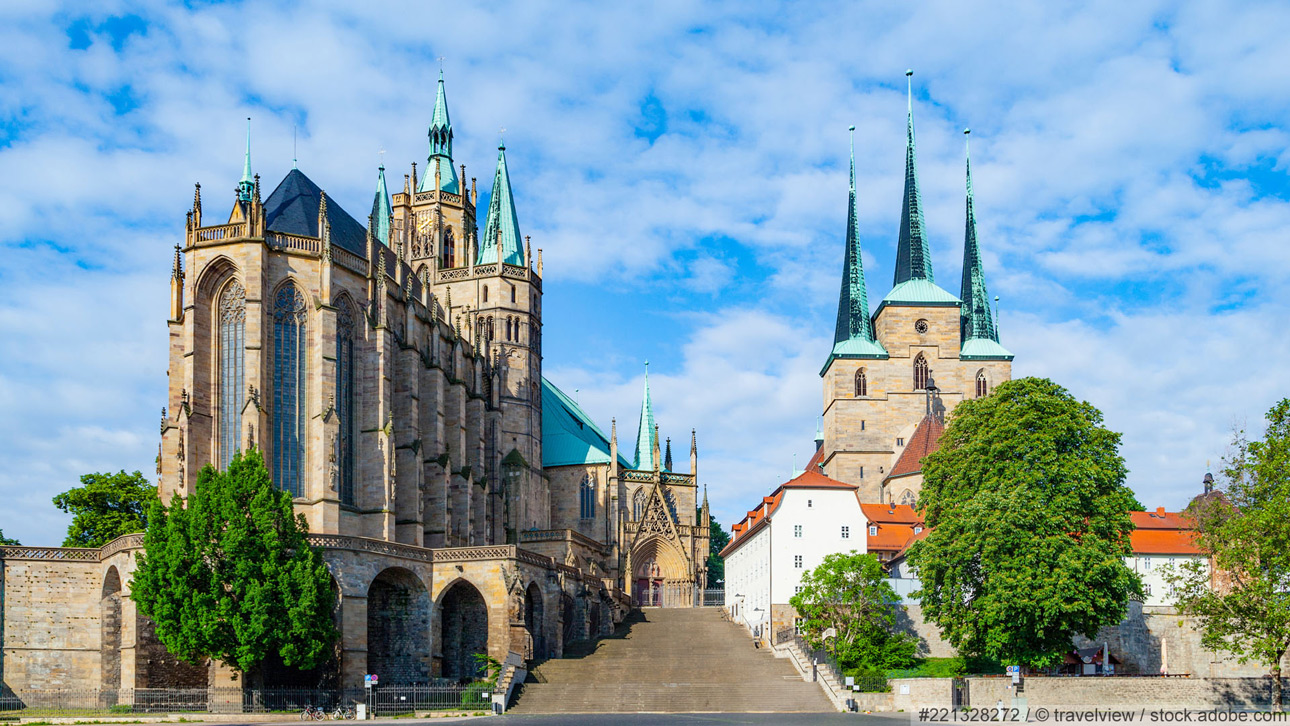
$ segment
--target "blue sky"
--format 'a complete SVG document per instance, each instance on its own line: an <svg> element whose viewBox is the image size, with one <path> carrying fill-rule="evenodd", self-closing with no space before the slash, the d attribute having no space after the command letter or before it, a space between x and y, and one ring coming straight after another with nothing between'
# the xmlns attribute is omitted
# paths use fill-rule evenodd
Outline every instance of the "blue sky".
<svg viewBox="0 0 1290 726"><path fill-rule="evenodd" d="M1123 440L1132 486L1146 506L1182 507L1225 450L1234 425L1262 432L1262 413L1286 391L1290 201L1289 7L1273 3L736 3L656 2L643 9L599 3L385 4L371 12L351 3L57 3L16 0L0 6L0 527L29 544L57 544L67 521L48 501L90 470L152 470L166 375L165 323L171 253L198 180L208 206L230 195L240 172L245 116L253 117L254 166L270 188L290 167L295 126L300 167L355 216L369 207L381 148L393 180L423 156L439 60L443 56L458 161L486 187L503 126L522 229L545 252L545 372L606 426L612 416L634 435L645 358L663 434L684 441L691 427L699 429L700 469L718 516L727 526L810 454L821 398L818 374L832 334L846 215L847 126L855 124L862 238L871 301L890 290L903 173L904 69L913 68L921 179L937 280L956 292L963 234L963 128L971 125L977 212L990 292L1001 297L1001 340L1016 353L1015 375L1047 375L1102 409Z"/></svg>

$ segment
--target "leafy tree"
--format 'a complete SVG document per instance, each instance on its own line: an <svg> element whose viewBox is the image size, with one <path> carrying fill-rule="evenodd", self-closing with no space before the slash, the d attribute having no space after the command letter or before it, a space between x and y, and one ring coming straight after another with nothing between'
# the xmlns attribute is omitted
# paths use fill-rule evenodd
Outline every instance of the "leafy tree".
<svg viewBox="0 0 1290 726"><path fill-rule="evenodd" d="M1071 650L1073 634L1091 635L1124 619L1129 597L1140 592L1140 582L1124 561L1130 554L1131 510L1141 508L1124 482L1127 467L1118 453L1120 435L1103 427L1101 413L1048 379L1024 378L1003 383L988 397L960 402L942 436L938 450L923 460L924 481L920 502L930 534L911 548L909 559L922 581L919 597L926 617L938 624L947 640L965 655L1036 667L1052 666Z"/></svg>
<svg viewBox="0 0 1290 726"><path fill-rule="evenodd" d="M235 456L225 472L208 465L199 472L195 491L186 504L176 494L169 507L154 503L131 592L141 612L155 621L157 637L172 654L191 663L210 657L250 674L253 685L263 683L262 662L274 655L286 665L307 671L328 661L338 637L333 620L336 601L331 579L318 551L308 546L305 518L294 515L291 495L274 487L259 453L255 449Z"/></svg>
<svg viewBox="0 0 1290 726"><path fill-rule="evenodd" d="M81 476L82 486L55 496L52 503L61 510L74 515L63 543L63 547L100 547L123 535L147 530L147 515L157 498L156 489L137 471L129 475L123 470L118 473L94 473Z"/></svg>
<svg viewBox="0 0 1290 726"><path fill-rule="evenodd" d="M3 531L0 529L0 546L19 546L20 542L14 539L7 538L3 535Z"/></svg>
<svg viewBox="0 0 1290 726"><path fill-rule="evenodd" d="M1231 652L1243 663L1253 661L1265 665L1270 670L1274 710L1282 710L1281 662L1290 648L1290 399L1283 399L1267 413L1268 427L1263 441L1250 441L1239 431L1221 475L1227 482L1222 492L1196 498L1186 511L1195 525L1195 541L1209 561L1192 560L1165 575L1174 589L1178 611L1198 617L1204 646Z"/></svg>
<svg viewBox="0 0 1290 726"><path fill-rule="evenodd" d="M717 581L724 581L724 561L718 554L730 543L730 536L714 518L710 522L710 543L709 554L707 558L708 581L708 587L716 587Z"/></svg>
<svg viewBox="0 0 1290 726"><path fill-rule="evenodd" d="M818 567L804 574L801 580L802 589L788 601L803 620L801 628L808 643L815 648L825 648L835 656L844 670L873 671L907 667L913 664L917 646L916 637L895 630L897 595L887 582L881 564L875 556L853 552L829 554ZM825 630L836 630L836 637L824 638Z"/></svg>

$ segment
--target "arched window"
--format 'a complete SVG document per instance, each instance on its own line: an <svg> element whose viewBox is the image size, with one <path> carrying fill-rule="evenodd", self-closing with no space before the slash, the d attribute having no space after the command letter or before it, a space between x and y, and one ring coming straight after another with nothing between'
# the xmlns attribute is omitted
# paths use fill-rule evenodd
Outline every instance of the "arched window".
<svg viewBox="0 0 1290 726"><path fill-rule="evenodd" d="M595 515L596 483L594 474L588 473L582 480L580 487L580 519L592 519Z"/></svg>
<svg viewBox="0 0 1290 726"><path fill-rule="evenodd" d="M482 298L483 302L488 303L488 288L486 284L482 288Z"/></svg>
<svg viewBox="0 0 1290 726"><path fill-rule="evenodd" d="M512 340L512 323L511 318L507 317L505 323L506 321L505 336L507 341Z"/></svg>
<svg viewBox="0 0 1290 726"><path fill-rule="evenodd" d="M905 489L901 495L899 500L899 504L904 505L914 505L916 502L916 497L910 489Z"/></svg>
<svg viewBox="0 0 1290 726"><path fill-rule="evenodd" d="M861 368L856 372L855 379L855 397L867 397L867 379L865 369Z"/></svg>
<svg viewBox="0 0 1290 726"><path fill-rule="evenodd" d="M355 505L354 470L354 457L356 438L355 423L355 372L354 368L355 318L353 307L348 299L342 299L338 305L336 362L337 368L337 397L336 402L339 426L339 431L334 454L337 460L340 499L343 504Z"/></svg>
<svg viewBox="0 0 1290 726"><path fill-rule="evenodd" d="M516 287L512 284L510 289L511 297L511 302L514 303L516 302Z"/></svg>
<svg viewBox="0 0 1290 726"><path fill-rule="evenodd" d="M984 398L988 393L988 383L984 369L977 371L976 378L976 398Z"/></svg>
<svg viewBox="0 0 1290 726"><path fill-rule="evenodd" d="M307 337L305 333L306 304L304 296L294 285L288 284L276 293L273 314L274 348L273 371L273 478L276 485L294 496L302 496L306 433L306 353Z"/></svg>
<svg viewBox="0 0 1290 726"><path fill-rule="evenodd" d="M632 517L633 521L640 521L644 513L646 501L646 494L643 487L634 492L632 503Z"/></svg>
<svg viewBox="0 0 1290 726"><path fill-rule="evenodd" d="M218 326L219 432L218 450L220 467L226 468L236 451L240 449L242 399L244 384L245 323L246 307L245 290L238 281L234 280L227 284L219 296L218 311Z"/></svg>
<svg viewBox="0 0 1290 726"><path fill-rule="evenodd" d="M445 269L456 267L455 246L453 233L450 227L445 230L442 245L442 252L441 256L442 262L441 266Z"/></svg>
<svg viewBox="0 0 1290 726"><path fill-rule="evenodd" d="M914 390L925 390L929 374L929 370L927 361L923 353L919 353L915 359L913 369L914 381Z"/></svg>

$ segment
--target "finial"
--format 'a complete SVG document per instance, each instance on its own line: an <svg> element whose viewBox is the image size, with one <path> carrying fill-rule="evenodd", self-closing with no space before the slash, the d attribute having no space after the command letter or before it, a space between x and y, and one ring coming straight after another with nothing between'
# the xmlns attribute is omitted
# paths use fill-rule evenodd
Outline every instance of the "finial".
<svg viewBox="0 0 1290 726"><path fill-rule="evenodd" d="M443 80L443 63L446 57L441 55L436 58L439 62L440 79L439 80L441 83Z"/></svg>
<svg viewBox="0 0 1290 726"><path fill-rule="evenodd" d="M385 169L383 161L386 150L382 147L378 150L379 162L379 168L382 172Z"/></svg>
<svg viewBox="0 0 1290 726"><path fill-rule="evenodd" d="M909 112L912 116L912 77L913 73L912 69L907 69L905 73L907 80L907 101Z"/></svg>
<svg viewBox="0 0 1290 726"><path fill-rule="evenodd" d="M176 242L174 249L174 257L172 269L172 276L174 279L181 280L183 279L183 275L181 259L181 246Z"/></svg>
<svg viewBox="0 0 1290 726"><path fill-rule="evenodd" d="M298 168L297 147L297 133L298 125L293 123L293 170Z"/></svg>
<svg viewBox="0 0 1290 726"><path fill-rule="evenodd" d="M499 151L505 150L504 138L504 134L506 131L506 127L500 127L499 130Z"/></svg>

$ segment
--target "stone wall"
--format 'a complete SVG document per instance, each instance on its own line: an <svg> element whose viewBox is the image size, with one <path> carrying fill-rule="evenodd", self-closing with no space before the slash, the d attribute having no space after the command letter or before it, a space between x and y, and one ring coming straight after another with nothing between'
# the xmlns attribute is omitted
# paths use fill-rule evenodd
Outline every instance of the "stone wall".
<svg viewBox="0 0 1290 726"><path fill-rule="evenodd" d="M3 582L2 658L0 664L4 685L13 690L20 690L39 683L41 688L78 688L95 687L102 682L101 661L102 630L101 605L102 584L98 560L32 560L0 559Z"/></svg>

